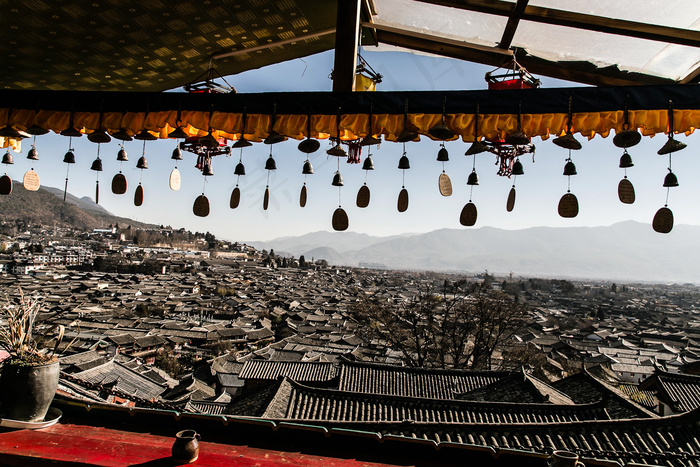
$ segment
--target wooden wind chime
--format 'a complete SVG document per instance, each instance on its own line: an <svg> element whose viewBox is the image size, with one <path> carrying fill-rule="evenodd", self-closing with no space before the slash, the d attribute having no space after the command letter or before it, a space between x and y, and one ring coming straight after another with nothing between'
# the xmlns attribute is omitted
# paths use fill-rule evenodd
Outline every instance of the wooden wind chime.
<svg viewBox="0 0 700 467"><path fill-rule="evenodd" d="M668 201L670 188L679 186L677 176L673 173L671 161L672 157L672 153L684 149L686 144L675 139L674 136L674 126L673 103L669 99L668 118L668 137L667 141L661 149L657 151L657 155L668 155L669 162L668 171L664 179L663 186L667 189L665 205L657 211L653 219L652 224L653 229L659 233L668 233L672 230L674 223L674 219L672 211L668 207Z"/></svg>
<svg viewBox="0 0 700 467"><path fill-rule="evenodd" d="M579 212L579 206L577 198L570 190L570 177L577 174L576 166L572 160L571 155L571 150L580 150L583 146L574 138L572 130L573 123L572 112L572 99L570 95L568 105L568 115L566 129L566 134L554 139L553 143L560 147L568 150L568 157L564 169L563 175L567 176L567 193L563 195L558 204L558 212L561 217L568 218L573 218L577 216Z"/></svg>
<svg viewBox="0 0 700 467"><path fill-rule="evenodd" d="M306 159L303 164L302 173L304 176L304 181L300 191L299 202L300 207L305 208L307 201L307 183L306 185L307 176L314 173L312 164L309 159L309 154L316 152L320 147L320 142L315 139L312 139L311 134L311 111L309 110L307 117L307 137L299 143L297 147L300 152L306 154Z"/></svg>

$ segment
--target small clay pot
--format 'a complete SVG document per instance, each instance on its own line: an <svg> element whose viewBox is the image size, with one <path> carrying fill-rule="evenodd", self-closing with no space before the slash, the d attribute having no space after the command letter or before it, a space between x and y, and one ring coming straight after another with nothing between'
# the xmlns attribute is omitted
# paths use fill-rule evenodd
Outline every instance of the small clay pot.
<svg viewBox="0 0 700 467"><path fill-rule="evenodd" d="M193 430L184 430L177 433L175 442L173 444L171 451L173 461L177 464L186 464L195 462L197 460L199 453L199 440L201 439L200 435Z"/></svg>

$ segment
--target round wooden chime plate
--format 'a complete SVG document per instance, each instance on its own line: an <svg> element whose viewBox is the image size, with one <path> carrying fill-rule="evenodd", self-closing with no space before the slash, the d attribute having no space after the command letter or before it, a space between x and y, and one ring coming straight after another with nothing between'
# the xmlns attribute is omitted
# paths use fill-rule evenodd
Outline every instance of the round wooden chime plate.
<svg viewBox="0 0 700 467"><path fill-rule="evenodd" d="M23 181L23 187L28 191L37 191L40 186L40 179L38 174L33 170L29 170L24 174Z"/></svg>
<svg viewBox="0 0 700 467"><path fill-rule="evenodd" d="M140 183L135 190L134 199L134 205L137 206L141 206L143 203L144 194L142 185Z"/></svg>
<svg viewBox="0 0 700 467"><path fill-rule="evenodd" d="M451 181L448 175L444 172L440 174L438 181L439 190L441 195L447 197L452 195L452 186Z"/></svg>
<svg viewBox="0 0 700 467"><path fill-rule="evenodd" d="M114 176L112 180L111 187L113 193L119 195L126 193L127 189L127 178L121 173L119 173Z"/></svg>
<svg viewBox="0 0 700 467"><path fill-rule="evenodd" d="M577 216L579 211L579 207L577 199L575 195L571 193L565 193L562 197L559 202L558 207L558 212L561 217L568 218L573 218Z"/></svg>
<svg viewBox="0 0 700 467"><path fill-rule="evenodd" d="M343 209L339 207L334 212L332 218L332 225L334 230L339 231L344 231L348 228L349 224L348 217L346 213Z"/></svg>
<svg viewBox="0 0 700 467"><path fill-rule="evenodd" d="M514 187L512 187L509 193L507 200L506 206L507 212L512 212L514 208L516 197L516 191Z"/></svg>
<svg viewBox="0 0 700 467"><path fill-rule="evenodd" d="M203 194L197 197L193 205L193 212L196 216L201 217L205 217L209 215L210 211L210 206L208 198Z"/></svg>
<svg viewBox="0 0 700 467"><path fill-rule="evenodd" d="M307 188L305 183L302 187L300 192L299 203L302 208L306 206L307 198Z"/></svg>
<svg viewBox="0 0 700 467"><path fill-rule="evenodd" d="M464 226L474 226L476 222L477 218L477 209L474 203L470 202L463 207L460 216L460 224Z"/></svg>
<svg viewBox="0 0 700 467"><path fill-rule="evenodd" d="M624 178L619 182L618 187L618 196L620 201L625 204L633 204L635 201L635 192L633 184L628 179Z"/></svg>
<svg viewBox="0 0 700 467"><path fill-rule="evenodd" d="M0 195L7 195L11 194L12 190L12 182L11 178L7 175L6 174L1 177L0 178Z"/></svg>
<svg viewBox="0 0 700 467"><path fill-rule="evenodd" d="M169 179L169 185L170 189L174 191L178 191L180 189L181 185L181 176L179 171L176 167L171 171Z"/></svg>
<svg viewBox="0 0 700 467"><path fill-rule="evenodd" d="M362 185L358 191L356 199L356 203L357 207L361 208L365 208L369 205L370 199L370 188L366 185Z"/></svg>
<svg viewBox="0 0 700 467"><path fill-rule="evenodd" d="M403 188L399 194L397 204L397 208L399 212L405 212L408 208L409 202L409 198L407 189Z"/></svg>
<svg viewBox="0 0 700 467"><path fill-rule="evenodd" d="M239 206L240 200L240 190L238 186L236 186L232 192L230 199L230 207L231 209L235 209Z"/></svg>
<svg viewBox="0 0 700 467"><path fill-rule="evenodd" d="M270 194L269 187L266 187L264 195L263 204L263 209L266 210L267 210L269 206L269 202Z"/></svg>
<svg viewBox="0 0 700 467"><path fill-rule="evenodd" d="M670 209L666 207L661 207L656 213L653 219L652 226L654 230L659 233L668 233L672 230L674 221L673 213Z"/></svg>

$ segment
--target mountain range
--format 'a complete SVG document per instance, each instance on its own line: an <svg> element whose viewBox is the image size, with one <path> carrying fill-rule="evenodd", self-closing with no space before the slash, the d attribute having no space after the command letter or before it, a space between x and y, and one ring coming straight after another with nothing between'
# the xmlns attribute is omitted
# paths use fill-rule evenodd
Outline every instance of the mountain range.
<svg viewBox="0 0 700 467"><path fill-rule="evenodd" d="M421 234L411 234L389 237L377 237L349 232L316 232L298 237L286 237L264 242L245 242L259 249L274 249L276 254L304 255L306 260L325 259L331 264L353 266L368 264L394 269L442 271L460 273L488 271L492 273L525 276L580 278L626 281L700 283L700 250L697 246L697 240L700 236L700 226L677 225L669 235L656 234L649 225L631 221L626 221L603 227L537 227L519 230L506 230L489 227L474 229L443 229Z"/></svg>

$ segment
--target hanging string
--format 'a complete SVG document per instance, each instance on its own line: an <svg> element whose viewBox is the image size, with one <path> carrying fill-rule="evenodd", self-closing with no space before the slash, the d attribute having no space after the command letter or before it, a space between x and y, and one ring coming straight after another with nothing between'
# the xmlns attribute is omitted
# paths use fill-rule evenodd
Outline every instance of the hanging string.
<svg viewBox="0 0 700 467"><path fill-rule="evenodd" d="M470 188L470 193L469 200L470 204L472 202L472 198L473 188L475 186L471 185Z"/></svg>
<svg viewBox="0 0 700 467"><path fill-rule="evenodd" d="M665 207L669 206L668 205L668 201L670 189L670 187L667 187L667 192L666 196Z"/></svg>
<svg viewBox="0 0 700 467"><path fill-rule="evenodd" d="M203 178L204 178L203 184L202 195L204 195L205 189L206 184L208 183L206 174Z"/></svg>

